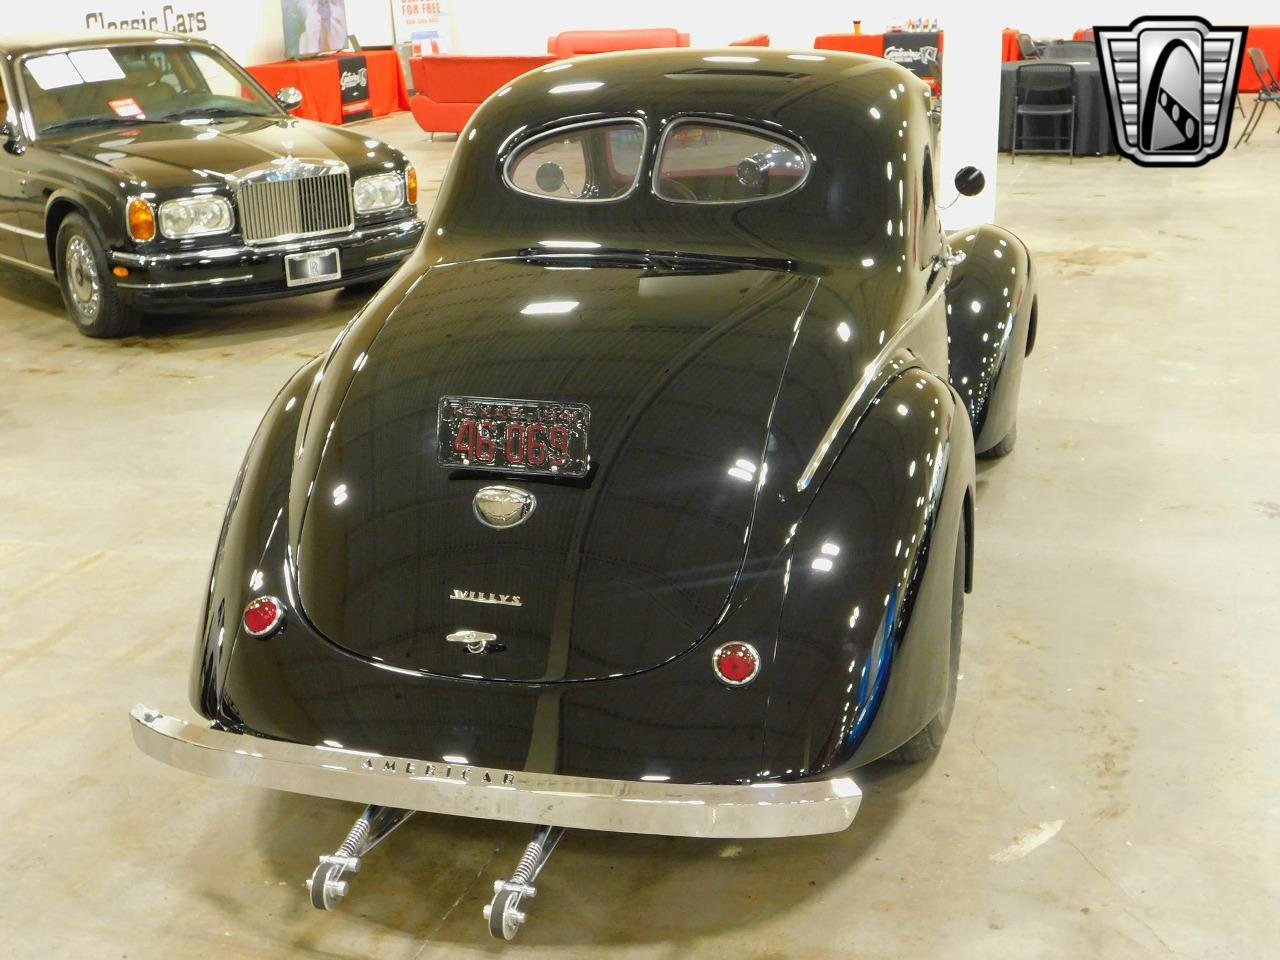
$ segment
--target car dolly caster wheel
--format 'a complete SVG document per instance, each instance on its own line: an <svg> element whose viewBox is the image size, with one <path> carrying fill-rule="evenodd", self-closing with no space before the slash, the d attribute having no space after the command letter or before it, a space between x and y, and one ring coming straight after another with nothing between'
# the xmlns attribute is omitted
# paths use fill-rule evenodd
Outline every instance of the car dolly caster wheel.
<svg viewBox="0 0 1280 960"><path fill-rule="evenodd" d="M494 881L494 896L490 903L484 906L482 911L492 938L512 941L527 918L526 913L520 909L522 900L534 898L537 894L533 882L538 876L566 831L561 827L540 826L537 830L533 839L527 846L511 879L507 881Z"/></svg>
<svg viewBox="0 0 1280 960"><path fill-rule="evenodd" d="M344 871L344 867L330 859L326 859L319 863L306 883L312 906L321 910L331 910L336 908L349 889L349 882L338 879Z"/></svg>
<svg viewBox="0 0 1280 960"><path fill-rule="evenodd" d="M342 879L345 873L357 874L361 866L361 858L412 815L414 811L371 805L366 808L349 832L346 838L334 854L321 856L319 863L306 883L312 907L322 910L334 910L349 891L349 881Z"/></svg>

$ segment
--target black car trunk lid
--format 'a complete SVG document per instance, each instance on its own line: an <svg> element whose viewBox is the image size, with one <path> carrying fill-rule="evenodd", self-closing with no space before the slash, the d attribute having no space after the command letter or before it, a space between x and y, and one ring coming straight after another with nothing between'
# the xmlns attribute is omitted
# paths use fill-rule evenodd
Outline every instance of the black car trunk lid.
<svg viewBox="0 0 1280 960"><path fill-rule="evenodd" d="M430 269L347 374L351 380L337 409L313 411L312 430L324 430L324 453L310 489L295 555L301 599L307 616L331 641L394 668L485 679L552 682L620 676L651 668L682 653L706 634L724 611L742 559L759 486L757 473L773 400L796 325L812 291L812 279L780 272L718 268L676 271L610 267L565 270L515 260ZM441 397L472 397L583 404L590 408L589 473L579 480L442 466L437 460L438 411ZM537 499L531 516L518 526L497 530L478 521L472 502L482 487L513 485ZM493 637L482 656L475 638Z"/></svg>

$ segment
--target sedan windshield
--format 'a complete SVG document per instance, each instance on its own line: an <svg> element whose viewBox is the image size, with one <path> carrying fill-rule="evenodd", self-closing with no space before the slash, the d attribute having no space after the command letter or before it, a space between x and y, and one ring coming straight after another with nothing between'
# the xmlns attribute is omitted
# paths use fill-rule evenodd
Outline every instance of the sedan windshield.
<svg viewBox="0 0 1280 960"><path fill-rule="evenodd" d="M239 67L215 51L178 44L141 44L82 49L31 56L23 60L22 75L37 133L49 133L80 126L96 126L199 117L252 116L280 116L283 111L272 101L263 96Z"/></svg>

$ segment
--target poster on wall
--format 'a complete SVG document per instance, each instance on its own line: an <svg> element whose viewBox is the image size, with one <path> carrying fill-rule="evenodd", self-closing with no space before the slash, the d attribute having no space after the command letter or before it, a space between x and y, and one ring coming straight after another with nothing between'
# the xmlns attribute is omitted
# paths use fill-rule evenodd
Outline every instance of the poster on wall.
<svg viewBox="0 0 1280 960"><path fill-rule="evenodd" d="M392 0L396 43L411 43L413 57L453 52L452 19L449 0Z"/></svg>
<svg viewBox="0 0 1280 960"><path fill-rule="evenodd" d="M282 8L284 43L287 58L296 58L335 52L347 46L347 20L344 0L281 0Z"/></svg>
<svg viewBox="0 0 1280 960"><path fill-rule="evenodd" d="M904 31L884 34L884 57L905 67L918 77L929 78L931 71L930 65L938 60L939 33L935 31L912 32Z"/></svg>
<svg viewBox="0 0 1280 960"><path fill-rule="evenodd" d="M345 55L338 58L342 121L345 123L373 117L370 105L368 75L366 58L362 55Z"/></svg>

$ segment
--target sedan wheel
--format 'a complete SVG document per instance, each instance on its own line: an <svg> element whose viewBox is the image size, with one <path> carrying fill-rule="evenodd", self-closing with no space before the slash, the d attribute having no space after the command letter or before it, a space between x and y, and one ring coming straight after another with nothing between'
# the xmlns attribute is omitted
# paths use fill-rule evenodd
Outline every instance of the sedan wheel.
<svg viewBox="0 0 1280 960"><path fill-rule="evenodd" d="M92 250L83 236L76 234L68 242L66 254L66 283L72 306L76 312L80 323L93 324L98 318L101 308L101 283Z"/></svg>
<svg viewBox="0 0 1280 960"><path fill-rule="evenodd" d="M90 222L82 214L68 214L59 227L56 244L56 265L59 284L68 313L78 329L86 335L97 338L115 338L135 333L139 326L139 316L122 302L109 269L106 252Z"/></svg>

